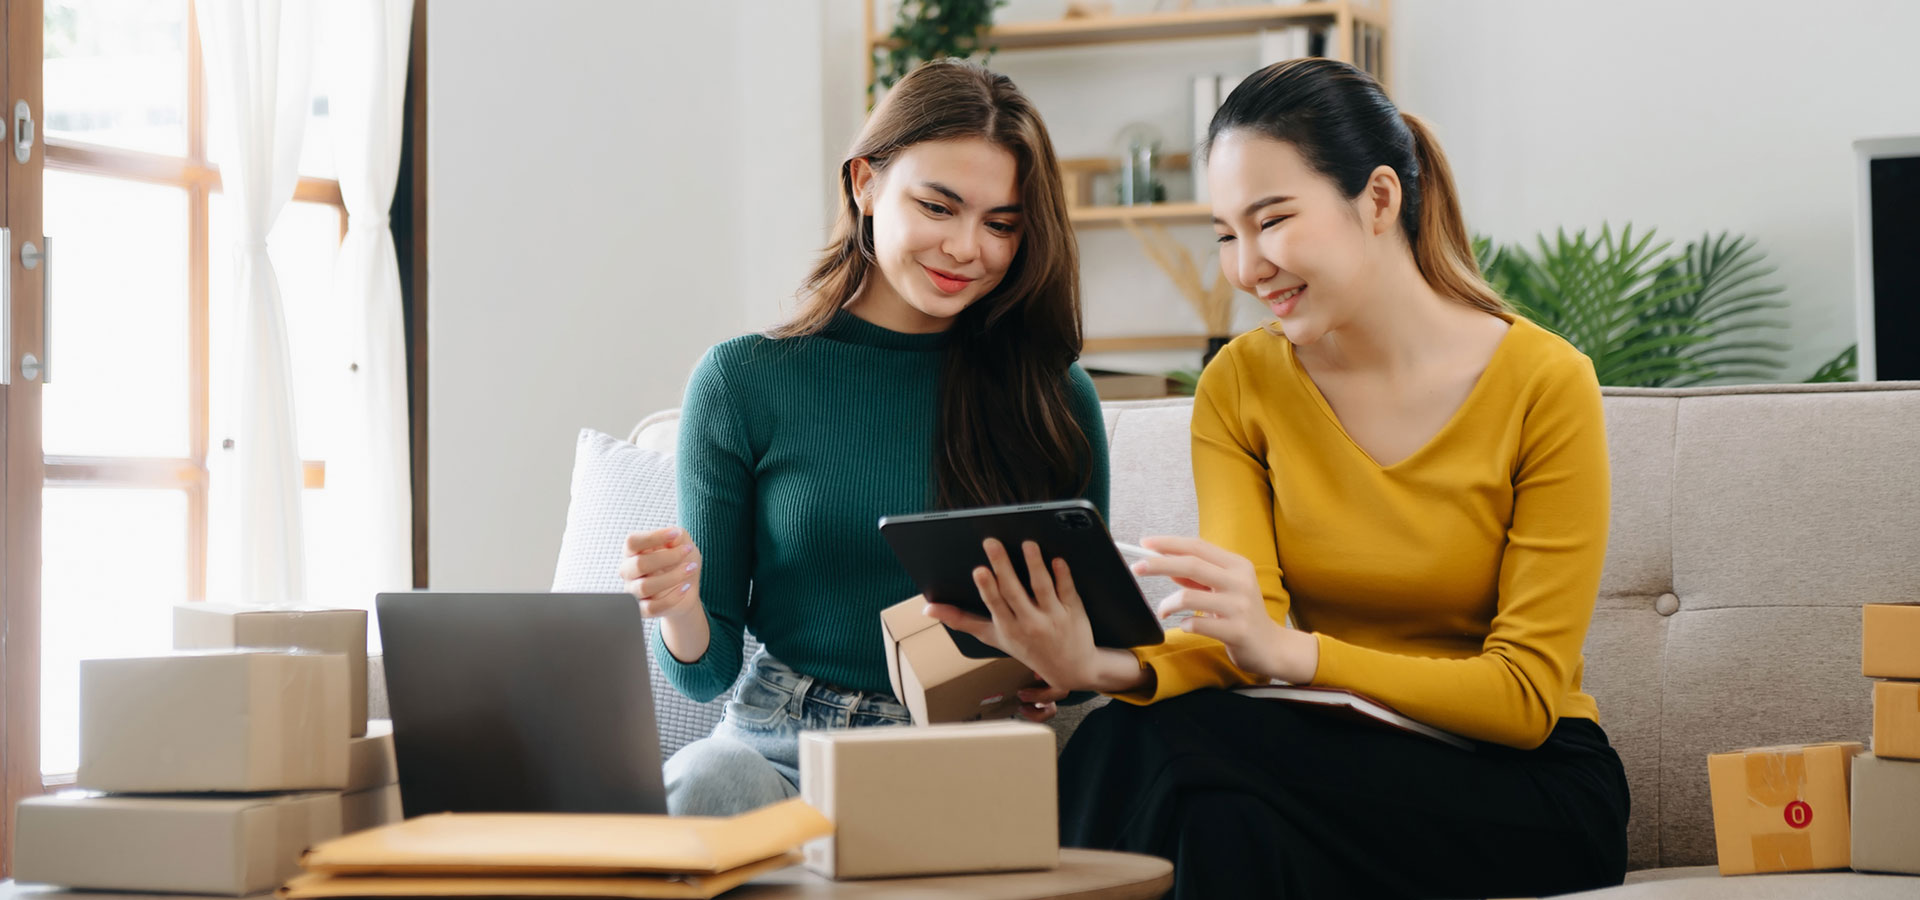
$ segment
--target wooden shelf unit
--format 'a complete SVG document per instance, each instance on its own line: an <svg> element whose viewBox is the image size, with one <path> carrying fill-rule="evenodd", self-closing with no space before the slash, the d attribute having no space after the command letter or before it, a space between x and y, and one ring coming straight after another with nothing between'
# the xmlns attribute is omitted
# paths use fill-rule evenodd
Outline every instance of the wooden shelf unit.
<svg viewBox="0 0 1920 900"><path fill-rule="evenodd" d="M1333 58L1349 62L1356 61L1356 46L1363 38L1361 26L1377 38L1375 76L1391 91L1390 71L1387 66L1390 29L1390 0L1309 0L1288 5L1253 4L1162 13L1017 22L994 26L988 32L983 44L997 52L1096 46L1130 43L1251 35L1266 29L1309 24L1333 24L1338 30ZM893 41L875 23L875 0L863 0L867 84L873 83L873 53L893 46Z"/></svg>
<svg viewBox="0 0 1920 900"><path fill-rule="evenodd" d="M995 26L989 31L985 44L999 51L1043 49L1151 41L1189 39L1241 35L1289 25L1332 22L1343 25L1356 21L1386 29L1388 17L1386 7L1343 0L1320 0L1289 5L1249 5L1165 13L1020 22ZM869 33L869 48L877 50L892 45L885 33Z"/></svg>
<svg viewBox="0 0 1920 900"><path fill-rule="evenodd" d="M1118 226L1128 221L1153 221L1165 224L1209 224L1212 220L1211 208L1207 204L1191 203L1163 203L1150 205L1069 207L1070 220L1078 227Z"/></svg>
<svg viewBox="0 0 1920 900"><path fill-rule="evenodd" d="M1083 353L1178 351L1204 352L1209 338L1203 335L1145 335L1098 338L1086 338L1083 342Z"/></svg>

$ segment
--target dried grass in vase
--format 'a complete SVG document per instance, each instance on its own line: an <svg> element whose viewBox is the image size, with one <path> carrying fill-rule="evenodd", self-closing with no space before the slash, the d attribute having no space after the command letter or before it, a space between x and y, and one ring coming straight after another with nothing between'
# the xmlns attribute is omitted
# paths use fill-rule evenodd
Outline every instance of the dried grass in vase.
<svg viewBox="0 0 1920 900"><path fill-rule="evenodd" d="M1131 220L1121 220L1123 224L1145 250L1150 259L1166 274L1201 319L1208 335L1214 337L1226 336L1232 333L1234 288L1223 273L1216 272L1210 286L1205 283L1191 255L1165 228L1156 223L1148 223L1143 226Z"/></svg>

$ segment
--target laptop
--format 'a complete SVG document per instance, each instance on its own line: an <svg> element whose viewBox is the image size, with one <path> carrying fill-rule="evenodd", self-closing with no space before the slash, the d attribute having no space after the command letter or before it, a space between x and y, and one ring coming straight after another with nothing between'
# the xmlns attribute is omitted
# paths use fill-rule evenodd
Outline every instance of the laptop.
<svg viewBox="0 0 1920 900"><path fill-rule="evenodd" d="M421 592L377 594L376 603L404 814L407 818L442 812L666 813L665 796L643 621L633 597L623 594L460 593Z"/></svg>

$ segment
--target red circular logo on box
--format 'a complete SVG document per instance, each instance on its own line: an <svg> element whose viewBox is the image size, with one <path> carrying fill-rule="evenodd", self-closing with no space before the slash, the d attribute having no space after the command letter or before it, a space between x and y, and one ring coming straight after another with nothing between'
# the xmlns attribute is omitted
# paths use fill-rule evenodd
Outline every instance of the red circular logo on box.
<svg viewBox="0 0 1920 900"><path fill-rule="evenodd" d="M1803 801L1794 801L1785 806L1784 817L1787 824L1796 829L1804 829L1810 825L1812 816L1812 810L1809 804Z"/></svg>

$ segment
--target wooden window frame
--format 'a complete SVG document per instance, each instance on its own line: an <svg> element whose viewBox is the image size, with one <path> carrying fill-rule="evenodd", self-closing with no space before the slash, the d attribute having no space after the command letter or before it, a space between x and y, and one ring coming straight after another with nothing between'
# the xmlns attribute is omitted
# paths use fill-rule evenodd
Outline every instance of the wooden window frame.
<svg viewBox="0 0 1920 900"><path fill-rule="evenodd" d="M207 460L211 449L210 223L212 195L221 191L219 171L209 162L205 70L192 0L187 0L188 152L180 157L39 137L29 165L0 167L0 195L7 199L5 224L15 230L15 243L41 231L42 174L46 169L183 188L187 193L188 257L189 454L185 457L115 457L45 456L41 445L39 384L21 392L0 387L0 433L9 451L0 455L0 494L7 500L0 528L0 624L9 638L0 647L6 689L0 695L0 725L4 725L4 755L0 768L0 878L11 874L13 807L20 799L71 783L71 776L47 778L40 772L40 497L44 487L183 490L188 500L188 597L205 599L209 513ZM414 512L414 586L427 585L427 350L426 1L414 0L400 175L389 219L398 251L406 334ZM0 29L8 50L0 76L0 99L26 99L43 127L44 0L10 0L0 7ZM336 207L345 234L346 214L337 180L301 176L292 199ZM21 296L38 295L42 273L25 270L16 257L0 275L11 274L14 291ZM302 477L308 490L325 486L325 463L306 460ZM36 304L13 325L24 332L40 325ZM15 347L38 346L17 336Z"/></svg>

